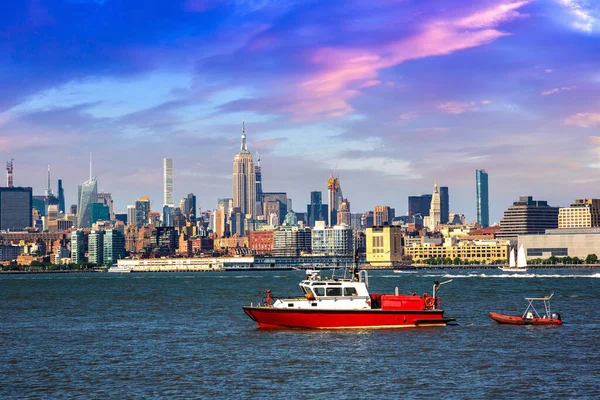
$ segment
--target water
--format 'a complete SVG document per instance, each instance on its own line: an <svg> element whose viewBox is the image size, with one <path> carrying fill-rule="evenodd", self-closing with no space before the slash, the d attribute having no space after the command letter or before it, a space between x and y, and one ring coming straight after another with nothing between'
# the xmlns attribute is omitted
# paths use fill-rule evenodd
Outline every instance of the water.
<svg viewBox="0 0 600 400"><path fill-rule="evenodd" d="M318 331L302 330L259 330L240 307L261 300L263 289L272 288L274 295L299 294L297 284L303 277L303 271L178 274L89 274L0 276L0 398L342 398L471 398L514 397L519 398L596 397L600 389L600 362L597 344L600 332L598 304L600 272L589 270L539 270L518 276L493 270L439 271L396 273L380 271L370 273L371 292L393 292L396 285L401 292L431 292L432 281L454 279L439 291L447 316L458 318L458 325L441 328L386 330ZM487 317L489 311L520 314L527 305L523 297L539 297L555 292L552 310L560 313L565 323L559 327L535 327L499 325Z"/></svg>

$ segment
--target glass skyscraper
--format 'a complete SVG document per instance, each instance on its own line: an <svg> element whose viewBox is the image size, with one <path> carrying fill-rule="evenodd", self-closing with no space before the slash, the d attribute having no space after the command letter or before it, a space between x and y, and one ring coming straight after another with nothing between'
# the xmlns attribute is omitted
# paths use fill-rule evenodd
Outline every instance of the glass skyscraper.
<svg viewBox="0 0 600 400"><path fill-rule="evenodd" d="M477 203L477 222L483 227L489 227L489 208L488 185L488 173L484 170L476 170L476 181Z"/></svg>
<svg viewBox="0 0 600 400"><path fill-rule="evenodd" d="M86 181L81 185L78 188L77 225L78 228L87 228L91 227L91 203L98 203L97 182L95 177L94 177Z"/></svg>

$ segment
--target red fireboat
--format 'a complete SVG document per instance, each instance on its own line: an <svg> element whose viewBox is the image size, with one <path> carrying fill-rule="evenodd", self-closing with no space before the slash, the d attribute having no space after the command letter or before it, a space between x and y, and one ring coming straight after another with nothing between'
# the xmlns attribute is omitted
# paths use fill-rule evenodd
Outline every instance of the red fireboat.
<svg viewBox="0 0 600 400"><path fill-rule="evenodd" d="M313 271L307 271L306 279L298 283L305 296L274 299L270 290L266 290L267 296L263 304L242 307L246 314L261 328L347 329L377 329L444 326L456 319L444 317L444 311L440 309L440 300L437 294L439 287L452 281L434 282L432 296L426 293L420 296L416 295L398 294L398 288L394 294L370 294L368 290L368 274L366 270L359 271L354 266L350 279L321 278L320 273Z"/></svg>

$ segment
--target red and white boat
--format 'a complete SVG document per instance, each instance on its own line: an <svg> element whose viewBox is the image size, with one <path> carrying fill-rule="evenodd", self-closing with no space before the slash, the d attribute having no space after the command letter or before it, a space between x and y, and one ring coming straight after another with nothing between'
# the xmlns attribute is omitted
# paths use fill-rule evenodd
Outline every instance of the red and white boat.
<svg viewBox="0 0 600 400"><path fill-rule="evenodd" d="M550 308L550 299L554 293L550 294L552 295L541 298L525 298L529 302L528 306L522 316L514 316L501 314L493 312L488 313L491 318L501 324L526 325L561 325L562 321L560 315L557 313L551 313ZM534 306L534 301L543 302L545 313L540 315Z"/></svg>
<svg viewBox="0 0 600 400"><path fill-rule="evenodd" d="M415 295L398 294L398 288L394 294L370 294L368 288L368 274L366 270L358 272L355 266L351 279L322 279L318 273L311 272L299 285L305 296L300 297L273 299L270 289L266 291L267 297L263 305L242 307L245 312L259 327L266 328L346 329L354 329L358 328L373 329L444 326L456 319L444 317L444 311L440 309L440 299L436 296L440 286L451 281L434 283L432 296L426 293L421 296Z"/></svg>

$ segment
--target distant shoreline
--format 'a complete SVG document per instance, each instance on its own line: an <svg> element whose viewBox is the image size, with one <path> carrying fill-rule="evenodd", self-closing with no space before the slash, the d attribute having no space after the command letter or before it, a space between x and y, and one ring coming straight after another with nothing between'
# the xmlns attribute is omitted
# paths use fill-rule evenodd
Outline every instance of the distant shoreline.
<svg viewBox="0 0 600 400"><path fill-rule="evenodd" d="M498 265L487 265L440 265L412 266L405 268L364 268L370 271L410 271L433 270L473 270L486 269L493 270L498 269ZM37 271L0 271L0 275L44 274L69 274L92 273L106 273L106 270L41 270ZM305 271L297 267L267 267L263 268L259 267L240 267L238 268L226 268L221 271L207 271L210 272L231 272L242 271L251 272L274 271ZM571 269L593 269L600 268L600 264L572 264L568 265L529 265L528 270L545 269L554 269L558 270ZM135 271L134 273L147 273L158 272L162 273L167 272L175 273L182 272L208 272L206 271ZM343 267L324 267L316 270L323 270L344 269Z"/></svg>

